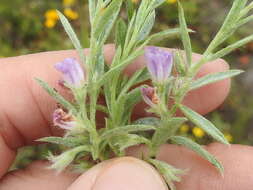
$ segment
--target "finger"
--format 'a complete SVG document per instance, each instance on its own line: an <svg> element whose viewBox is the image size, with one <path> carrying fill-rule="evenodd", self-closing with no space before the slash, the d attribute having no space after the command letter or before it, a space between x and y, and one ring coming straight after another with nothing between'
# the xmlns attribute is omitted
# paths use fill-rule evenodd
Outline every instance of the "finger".
<svg viewBox="0 0 253 190"><path fill-rule="evenodd" d="M166 186L159 174L155 171L153 167L142 161L137 159L128 157L123 157L125 158L120 158L112 160L106 162L96 166L90 170L79 177L68 189L69 190L117 190L121 189L142 190L167 190Z"/></svg>
<svg viewBox="0 0 253 190"><path fill-rule="evenodd" d="M69 185L73 183L73 181L79 176L75 174L70 172L65 171L59 174L55 173L57 172L46 168L50 165L46 162L38 161L33 163L25 169L12 172L5 176L0 182L0 189L3 190L35 190L33 189L39 190L43 190L47 189L52 190L63 190L67 189Z"/></svg>
<svg viewBox="0 0 253 190"><path fill-rule="evenodd" d="M22 189L30 190L34 189L39 190L49 189L60 190L66 189L71 190L117 190L121 189L142 190L167 190L166 186L158 173L151 166L140 160L134 158L126 157L111 160L101 163L89 170L79 177L77 175L67 171L58 174L53 170L45 168L49 166L47 162L36 162L30 165L28 168L10 173L3 178L0 182L0 189L3 190L24 190Z"/></svg>
<svg viewBox="0 0 253 190"><path fill-rule="evenodd" d="M49 52L10 58L0 59L1 68L0 73L0 126L0 132L5 144L1 145L6 147L9 150L7 155L12 155L14 150L18 147L28 144L31 144L34 140L44 136L49 136L57 130L56 128L51 126L51 115L55 107L55 101L35 82L34 78L39 78L49 83L53 87L66 96L69 96L68 92L58 86L57 82L61 77L59 73L54 69L53 65L67 57L77 57L76 52L71 50L65 51ZM222 82L211 85L212 92L212 96L203 95L200 93L206 93L206 91L196 91L195 93L200 97L201 101L197 101L193 102L204 106L201 111L209 110L216 107L226 96L229 86L229 81ZM225 68L225 62L217 61L211 64L210 62L208 69L205 65L202 69L207 73L210 71L217 71L218 65L222 65L221 70ZM129 74L139 67L143 67L145 63L144 63L143 58L140 58L125 71ZM113 55L114 49L111 45L105 46L105 52L107 63L111 60ZM8 163L5 153L1 153L0 158L0 163ZM203 97L207 98L205 100L201 99ZM7 168L5 165L1 168ZM195 105L189 105L192 107Z"/></svg>
<svg viewBox="0 0 253 190"><path fill-rule="evenodd" d="M203 159L195 153L185 148L179 146L173 145L166 145L162 146L158 155L158 159L165 161L170 164L178 168L185 169L189 171L183 177L181 182L177 184L177 190L183 190L187 189L192 190L236 190L240 189L247 190L252 190L253 184L253 164L252 160L253 154L253 148L248 146L236 145L227 146L215 143L210 145L205 148L212 154L223 164L224 168L224 177L222 177L216 169L207 161ZM135 148L129 151L130 155L141 156L146 150L143 148Z"/></svg>

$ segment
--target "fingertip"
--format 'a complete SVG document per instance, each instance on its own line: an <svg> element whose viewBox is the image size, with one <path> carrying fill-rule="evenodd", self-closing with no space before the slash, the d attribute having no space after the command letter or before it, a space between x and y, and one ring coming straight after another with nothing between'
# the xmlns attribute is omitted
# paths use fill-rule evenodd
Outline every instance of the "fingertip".
<svg viewBox="0 0 253 190"><path fill-rule="evenodd" d="M111 160L96 166L78 178L74 184L72 184L69 190L89 189L96 190L117 190L121 189L142 190L166 190L167 188L161 177L155 170L155 169L143 161L135 158L129 157L122 157L124 158L119 158Z"/></svg>

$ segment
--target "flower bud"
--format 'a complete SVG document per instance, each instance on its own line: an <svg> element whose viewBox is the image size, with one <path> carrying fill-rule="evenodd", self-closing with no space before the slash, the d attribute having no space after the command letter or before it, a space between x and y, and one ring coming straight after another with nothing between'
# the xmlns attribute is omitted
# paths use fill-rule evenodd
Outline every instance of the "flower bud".
<svg viewBox="0 0 253 190"><path fill-rule="evenodd" d="M156 93L155 88L151 87L143 87L142 89L141 87L141 92L144 102L150 106L151 107L152 107L156 104L158 103L158 98Z"/></svg>
<svg viewBox="0 0 253 190"><path fill-rule="evenodd" d="M76 120L75 122L71 114L68 114L65 112L60 108L59 108L55 110L53 114L53 121L54 125L66 130L71 130L77 125Z"/></svg>
<svg viewBox="0 0 253 190"><path fill-rule="evenodd" d="M84 72L79 63L78 63L76 59L72 58L68 58L59 63L55 64L56 71L57 70L63 73L63 78L66 83L71 86L77 87L81 87L85 77Z"/></svg>
<svg viewBox="0 0 253 190"><path fill-rule="evenodd" d="M145 55L147 62L147 67L151 75L153 81L159 83L164 83L168 78L171 73L173 62L173 57L172 53L169 52L158 48L156 47L147 47L145 51Z"/></svg>

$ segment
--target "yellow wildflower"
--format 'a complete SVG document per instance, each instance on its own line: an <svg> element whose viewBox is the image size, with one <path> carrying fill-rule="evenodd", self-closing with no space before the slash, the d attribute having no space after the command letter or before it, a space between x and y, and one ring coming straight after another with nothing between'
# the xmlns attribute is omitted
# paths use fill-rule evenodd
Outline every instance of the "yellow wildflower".
<svg viewBox="0 0 253 190"><path fill-rule="evenodd" d="M183 124L180 128L180 133L187 133L188 132L190 128L187 124Z"/></svg>
<svg viewBox="0 0 253 190"><path fill-rule="evenodd" d="M233 141L233 136L229 133L224 133L224 135L227 141L230 143Z"/></svg>
<svg viewBox="0 0 253 190"><path fill-rule="evenodd" d="M76 20L79 16L79 14L71 9L70 8L66 8L65 10L64 8L64 13L66 16L67 17L72 20Z"/></svg>
<svg viewBox="0 0 253 190"><path fill-rule="evenodd" d="M196 126L196 128L195 126L192 130L193 135L198 138L203 138L205 136L205 132L200 128Z"/></svg>
<svg viewBox="0 0 253 190"><path fill-rule="evenodd" d="M178 1L176 0L167 0L167 3L172 4L176 3Z"/></svg>
<svg viewBox="0 0 253 190"><path fill-rule="evenodd" d="M139 1L140 0L132 0L132 3L137 4Z"/></svg>
<svg viewBox="0 0 253 190"><path fill-rule="evenodd" d="M48 28L53 28L56 24L57 20L51 19L46 19L45 23L43 24Z"/></svg>
<svg viewBox="0 0 253 190"><path fill-rule="evenodd" d="M45 14L45 18L48 20L49 19L54 20L58 20L59 18L56 10L54 9L50 9L48 10L47 10Z"/></svg>
<svg viewBox="0 0 253 190"><path fill-rule="evenodd" d="M66 6L70 6L74 4L76 0L63 0L63 5Z"/></svg>

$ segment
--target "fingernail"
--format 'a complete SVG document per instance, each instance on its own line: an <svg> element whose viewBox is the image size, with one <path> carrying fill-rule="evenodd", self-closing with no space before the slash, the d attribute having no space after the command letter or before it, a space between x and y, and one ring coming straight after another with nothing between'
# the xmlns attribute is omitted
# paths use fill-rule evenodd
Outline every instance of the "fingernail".
<svg viewBox="0 0 253 190"><path fill-rule="evenodd" d="M123 189L132 190L168 190L168 189L162 178L153 167L143 161L135 158L129 157L124 157L122 158L114 159L97 167L93 168L85 174L79 177L79 179L72 185L74 186L69 189L74 190L84 189L87 190L125 190ZM89 183L89 186L86 184Z"/></svg>

